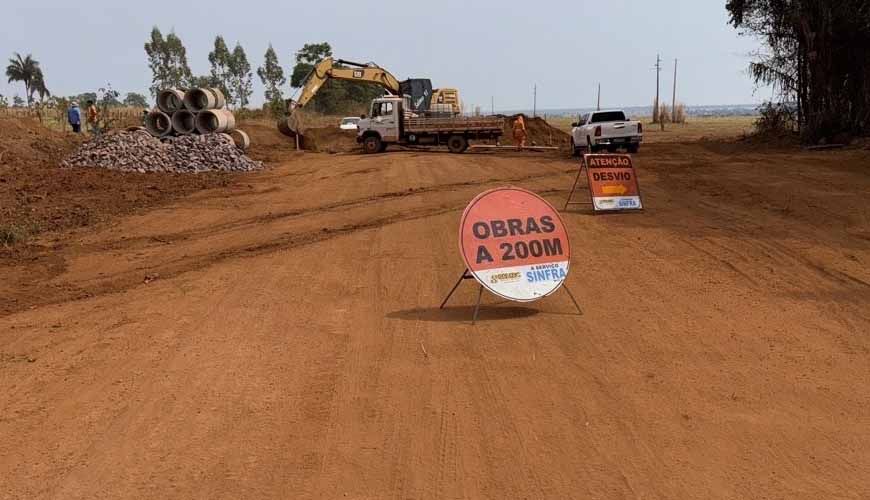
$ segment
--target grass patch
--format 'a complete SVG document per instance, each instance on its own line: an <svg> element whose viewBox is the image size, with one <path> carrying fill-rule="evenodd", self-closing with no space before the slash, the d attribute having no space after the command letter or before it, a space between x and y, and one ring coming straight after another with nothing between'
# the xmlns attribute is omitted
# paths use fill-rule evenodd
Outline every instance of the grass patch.
<svg viewBox="0 0 870 500"><path fill-rule="evenodd" d="M17 226L0 226L0 246L5 247L11 247L26 240L28 235L27 231Z"/></svg>

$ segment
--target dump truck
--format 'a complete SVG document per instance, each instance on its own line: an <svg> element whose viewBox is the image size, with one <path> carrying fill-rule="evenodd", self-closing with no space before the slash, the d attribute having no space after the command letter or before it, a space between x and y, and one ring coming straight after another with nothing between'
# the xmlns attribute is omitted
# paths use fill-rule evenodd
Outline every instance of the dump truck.
<svg viewBox="0 0 870 500"><path fill-rule="evenodd" d="M385 151L389 144L414 145L446 145L451 153L461 153L468 149L470 140L488 140L497 139L503 134L504 118L498 117L466 117L458 115L448 116L429 116L414 112L407 96L391 96L374 99L371 104L370 115L359 120L357 141L362 145L365 153L376 153Z"/></svg>

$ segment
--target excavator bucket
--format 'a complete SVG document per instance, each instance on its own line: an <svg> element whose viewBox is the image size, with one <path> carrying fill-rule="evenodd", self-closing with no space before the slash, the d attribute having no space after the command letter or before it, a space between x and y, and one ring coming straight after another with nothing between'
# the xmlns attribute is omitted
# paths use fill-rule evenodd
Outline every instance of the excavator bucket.
<svg viewBox="0 0 870 500"><path fill-rule="evenodd" d="M284 117L278 120L277 126L280 132L285 135L292 138L303 135L303 115L302 110L297 108L294 102L290 101L288 103L288 114Z"/></svg>

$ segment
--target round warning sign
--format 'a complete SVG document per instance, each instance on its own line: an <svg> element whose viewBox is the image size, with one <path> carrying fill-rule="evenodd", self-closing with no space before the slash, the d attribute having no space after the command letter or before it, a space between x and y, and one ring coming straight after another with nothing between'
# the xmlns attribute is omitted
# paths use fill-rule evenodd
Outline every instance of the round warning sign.
<svg viewBox="0 0 870 500"><path fill-rule="evenodd" d="M496 295L513 301L528 302L543 298L559 289L567 277L570 263L570 246L565 226L558 213L547 201L530 191L513 187L507 187L487 191L477 196L468 206L463 214L460 229L460 248L468 269L478 282Z"/></svg>

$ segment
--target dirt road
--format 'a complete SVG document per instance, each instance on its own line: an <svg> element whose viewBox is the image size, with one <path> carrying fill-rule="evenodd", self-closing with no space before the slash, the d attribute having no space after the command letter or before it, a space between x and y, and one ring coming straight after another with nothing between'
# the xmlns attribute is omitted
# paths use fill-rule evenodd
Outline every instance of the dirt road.
<svg viewBox="0 0 870 500"><path fill-rule="evenodd" d="M511 184L535 190L557 204L565 198L576 165L565 158L525 155L391 153L373 156L304 155L230 187L204 191L157 210L72 235L51 269L22 298L22 310L0 320L0 498L250 498L452 499L577 498L626 499L865 499L870 497L870 188L867 152L746 152L728 143L650 144L637 159L647 212L605 217L575 211L564 216L571 232L573 264L569 283L584 312L579 317L564 293L524 307L487 299L478 324L468 324L476 289L466 283L445 312L436 307L463 269L456 242L458 218L467 201L484 189Z"/></svg>

